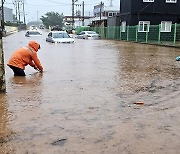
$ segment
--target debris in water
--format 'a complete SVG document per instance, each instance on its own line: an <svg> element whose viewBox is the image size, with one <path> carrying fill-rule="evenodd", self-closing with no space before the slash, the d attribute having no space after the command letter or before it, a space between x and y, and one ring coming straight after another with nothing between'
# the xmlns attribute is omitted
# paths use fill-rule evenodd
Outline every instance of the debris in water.
<svg viewBox="0 0 180 154"><path fill-rule="evenodd" d="M139 105L143 105L145 103L141 101L138 101L133 104Z"/></svg>
<svg viewBox="0 0 180 154"><path fill-rule="evenodd" d="M7 143L6 139L2 138L0 138L0 144Z"/></svg>
<svg viewBox="0 0 180 154"><path fill-rule="evenodd" d="M59 139L57 140L50 144L54 145L58 145L63 146L65 142L67 139L63 138L64 139Z"/></svg>
<svg viewBox="0 0 180 154"><path fill-rule="evenodd" d="M177 56L176 59L176 61L180 61L180 56Z"/></svg>

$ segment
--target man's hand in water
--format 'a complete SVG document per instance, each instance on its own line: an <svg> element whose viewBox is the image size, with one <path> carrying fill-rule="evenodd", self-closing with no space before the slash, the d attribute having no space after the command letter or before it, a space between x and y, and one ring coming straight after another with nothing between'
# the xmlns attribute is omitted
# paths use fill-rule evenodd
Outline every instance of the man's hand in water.
<svg viewBox="0 0 180 154"><path fill-rule="evenodd" d="M38 70L37 66L34 66L34 69L37 70Z"/></svg>
<svg viewBox="0 0 180 154"><path fill-rule="evenodd" d="M37 68L39 67L35 66L34 65L34 69L39 71L41 73L44 71Z"/></svg>

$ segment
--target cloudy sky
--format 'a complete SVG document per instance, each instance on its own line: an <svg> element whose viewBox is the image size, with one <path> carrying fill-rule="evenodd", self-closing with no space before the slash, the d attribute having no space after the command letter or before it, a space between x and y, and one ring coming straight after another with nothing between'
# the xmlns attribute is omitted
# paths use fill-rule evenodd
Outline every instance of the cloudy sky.
<svg viewBox="0 0 180 154"><path fill-rule="evenodd" d="M45 15L45 13L52 11L57 12L61 14L62 13L65 15L71 15L72 13L72 0L25 0L25 4L26 22L35 21L38 19L43 15ZM84 0L85 5L85 15L92 15L93 11L93 6L100 3L102 1L100 0ZM12 4L16 1L19 1L17 0L5 0L5 2L4 6L13 9L13 13L15 14L15 6ZM119 6L119 1L121 0L112 0L113 7L114 6L120 7ZM111 0L102 0L103 3L104 1L105 6L109 6ZM82 7L77 7L79 6L75 7L75 11L78 10L82 10ZM82 4L82 2L83 0L79 0L74 4ZM20 5L22 11L22 4L21 6ZM21 18L23 19L23 15ZM21 1L23 0L18 0Z"/></svg>

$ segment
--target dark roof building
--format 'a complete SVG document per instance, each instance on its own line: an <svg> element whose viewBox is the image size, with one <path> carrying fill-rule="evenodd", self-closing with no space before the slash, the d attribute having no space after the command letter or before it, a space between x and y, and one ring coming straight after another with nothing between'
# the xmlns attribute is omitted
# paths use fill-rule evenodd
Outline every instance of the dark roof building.
<svg viewBox="0 0 180 154"><path fill-rule="evenodd" d="M152 25L156 25L160 24L165 21L172 22L173 24L176 23L180 23L180 0L120 0L120 20L126 22L126 25L137 25L142 21L146 21L150 23Z"/></svg>

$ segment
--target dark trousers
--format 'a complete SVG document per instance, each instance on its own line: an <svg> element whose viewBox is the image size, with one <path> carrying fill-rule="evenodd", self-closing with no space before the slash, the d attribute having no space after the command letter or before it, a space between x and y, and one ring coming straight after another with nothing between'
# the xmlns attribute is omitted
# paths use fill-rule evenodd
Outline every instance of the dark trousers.
<svg viewBox="0 0 180 154"><path fill-rule="evenodd" d="M13 71L14 72L14 76L25 76L25 73L23 69L13 66L9 66Z"/></svg>

